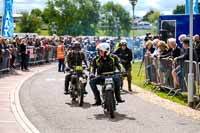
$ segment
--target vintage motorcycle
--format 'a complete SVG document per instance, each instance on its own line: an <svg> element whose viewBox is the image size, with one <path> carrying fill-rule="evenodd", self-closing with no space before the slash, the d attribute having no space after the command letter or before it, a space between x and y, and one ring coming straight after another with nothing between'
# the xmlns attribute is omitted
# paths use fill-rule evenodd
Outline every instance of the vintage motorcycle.
<svg viewBox="0 0 200 133"><path fill-rule="evenodd" d="M102 90L102 98L103 102L102 106L104 110L104 113L109 113L110 117L110 118L114 118L115 116L115 114L114 114L116 110L117 101L115 99L115 85L113 80L113 76L116 75L121 76L124 74L120 72L105 72L107 73L103 73L99 76L102 77L106 80L102 83L101 82Z"/></svg>
<svg viewBox="0 0 200 133"><path fill-rule="evenodd" d="M77 101L79 105L79 106L83 106L84 101L85 87L87 83L87 75L83 72L85 69L85 67L81 66L76 66L74 67L73 68L73 69L67 71L71 76L71 78L69 86L69 92L72 99L72 102L76 102Z"/></svg>

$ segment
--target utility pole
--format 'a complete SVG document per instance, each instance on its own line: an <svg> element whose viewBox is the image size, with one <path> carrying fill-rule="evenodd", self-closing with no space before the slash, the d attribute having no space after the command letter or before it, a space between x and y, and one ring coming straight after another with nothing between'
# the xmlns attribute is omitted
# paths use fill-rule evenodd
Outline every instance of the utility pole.
<svg viewBox="0 0 200 133"><path fill-rule="evenodd" d="M189 50L190 55L189 56L190 60L189 67L188 82L188 106L191 107L193 106L193 102L194 88L193 84L194 80L193 65L193 44L192 40L193 36L193 0L190 0L190 52Z"/></svg>
<svg viewBox="0 0 200 133"><path fill-rule="evenodd" d="M133 28L134 24L134 16L136 15L134 15L136 3L137 3L137 0L129 0L132 6L132 14L133 12L132 19L132 27L131 25L132 32L133 36L132 34L133 41L132 48L133 46L132 50L133 48L133 62L134 60L134 38L135 40Z"/></svg>

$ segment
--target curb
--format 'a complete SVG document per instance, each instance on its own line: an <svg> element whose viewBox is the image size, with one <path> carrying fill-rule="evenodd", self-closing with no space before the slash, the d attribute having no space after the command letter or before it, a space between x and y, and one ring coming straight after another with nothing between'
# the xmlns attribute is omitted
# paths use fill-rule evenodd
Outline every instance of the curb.
<svg viewBox="0 0 200 133"><path fill-rule="evenodd" d="M42 70L36 70L36 72L34 72L27 77L25 77L22 81L17 84L16 88L11 91L10 102L12 111L18 123L19 123L26 133L40 133L40 132L29 120L25 114L20 103L19 92L25 81L29 80L32 77L37 74L45 71L54 67L56 66L51 66L46 69Z"/></svg>

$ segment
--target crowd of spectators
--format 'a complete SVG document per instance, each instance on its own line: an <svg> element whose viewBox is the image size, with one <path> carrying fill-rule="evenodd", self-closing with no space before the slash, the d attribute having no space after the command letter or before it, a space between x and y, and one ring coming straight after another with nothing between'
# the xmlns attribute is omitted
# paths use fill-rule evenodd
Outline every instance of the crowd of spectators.
<svg viewBox="0 0 200 133"><path fill-rule="evenodd" d="M41 52L48 56L48 53L49 47L54 46L55 46L59 43L59 39L58 39L54 37L35 37L37 36L20 38L17 36L16 35L14 39L11 39L0 37L0 71L6 70L9 69L13 69L17 67L15 66L20 66L20 69L24 71L28 70L30 55L31 54L29 48L36 49L43 48L43 51L39 51ZM42 54L40 53L33 53L36 54ZM47 62L49 61L47 60L46 60Z"/></svg>
<svg viewBox="0 0 200 133"><path fill-rule="evenodd" d="M161 62L157 63L156 70L156 78L154 82L155 82L162 85L162 84L166 84L166 78L170 76L172 77L173 83L173 88L176 89L182 89L180 82L181 79L185 70L183 69L184 67L184 61L189 60L189 55L190 47L189 43L191 39L184 34L183 34L179 36L178 41L174 38L170 38L165 42L161 40L157 37L153 37L151 36L145 39L145 57L149 59L155 60L159 60ZM200 38L197 34L193 36L193 61L200 62ZM147 67L147 79L151 81L153 80L152 78L152 74L151 70L152 69ZM163 59L168 60L172 62L170 65L162 62ZM167 77L166 73L167 74L169 75ZM176 43L179 42L178 44Z"/></svg>
<svg viewBox="0 0 200 133"><path fill-rule="evenodd" d="M78 41L82 46L82 48L88 51L96 51L96 46L100 40L98 37L82 37L62 36L53 36L45 37L33 35L34 36L28 36L28 35L24 37L20 37L16 36L12 39L5 38L0 36L0 72L3 71L10 69L15 69L17 65L22 71L26 71L28 70L28 66L30 63L30 58L32 58L33 53L35 57L38 62L44 58L45 62L49 62L48 58L50 53L49 51L52 47L54 48L53 53L53 57L56 58L56 48L60 43L64 43L66 49L70 49L73 43L73 42ZM105 39L103 40L107 41L110 39ZM113 48L114 49L114 45L111 45ZM110 42L110 44L113 44L113 42ZM30 49L34 49L35 50L30 50Z"/></svg>

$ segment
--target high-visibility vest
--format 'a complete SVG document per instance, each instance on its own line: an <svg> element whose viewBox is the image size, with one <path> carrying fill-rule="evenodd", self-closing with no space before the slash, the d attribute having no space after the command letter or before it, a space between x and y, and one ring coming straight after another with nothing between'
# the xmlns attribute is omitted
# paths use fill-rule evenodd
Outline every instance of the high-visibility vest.
<svg viewBox="0 0 200 133"><path fill-rule="evenodd" d="M64 46L62 45L58 45L57 50L57 59L64 59L65 58L64 53Z"/></svg>

